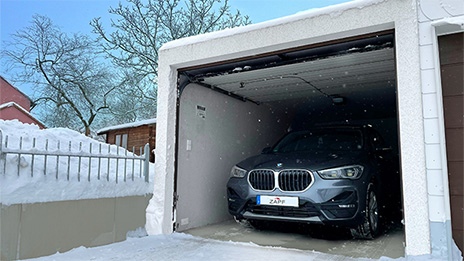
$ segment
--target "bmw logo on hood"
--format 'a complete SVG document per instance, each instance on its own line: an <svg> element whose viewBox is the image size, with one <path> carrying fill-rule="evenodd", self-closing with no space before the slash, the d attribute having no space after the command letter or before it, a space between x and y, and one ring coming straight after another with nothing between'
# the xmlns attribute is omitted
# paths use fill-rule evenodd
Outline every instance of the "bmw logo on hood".
<svg viewBox="0 0 464 261"><path fill-rule="evenodd" d="M283 163L277 163L277 167L280 168L283 166Z"/></svg>

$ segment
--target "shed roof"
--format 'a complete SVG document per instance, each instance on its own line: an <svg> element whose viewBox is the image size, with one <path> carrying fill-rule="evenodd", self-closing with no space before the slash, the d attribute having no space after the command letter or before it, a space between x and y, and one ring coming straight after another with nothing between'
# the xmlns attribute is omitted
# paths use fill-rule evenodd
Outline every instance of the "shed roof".
<svg viewBox="0 0 464 261"><path fill-rule="evenodd" d="M137 127L141 126L146 125L156 124L156 118L152 118L152 119L143 120L130 123L123 124L112 126L106 127L101 129L97 131L97 134L100 135L108 132L112 130L124 129L129 128Z"/></svg>

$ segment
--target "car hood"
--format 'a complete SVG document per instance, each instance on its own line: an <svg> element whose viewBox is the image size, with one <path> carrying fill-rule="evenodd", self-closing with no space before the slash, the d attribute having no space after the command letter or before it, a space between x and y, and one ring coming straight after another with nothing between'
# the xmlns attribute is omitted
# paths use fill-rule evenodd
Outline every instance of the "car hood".
<svg viewBox="0 0 464 261"><path fill-rule="evenodd" d="M294 168L298 169L319 170L336 167L357 164L364 161L365 155L365 151L350 151L348 152L345 151L341 152L307 152L285 153L275 153L263 154L251 157L237 164L240 167L248 170L255 169L270 169L274 170ZM278 164L283 166L279 167L278 168Z"/></svg>

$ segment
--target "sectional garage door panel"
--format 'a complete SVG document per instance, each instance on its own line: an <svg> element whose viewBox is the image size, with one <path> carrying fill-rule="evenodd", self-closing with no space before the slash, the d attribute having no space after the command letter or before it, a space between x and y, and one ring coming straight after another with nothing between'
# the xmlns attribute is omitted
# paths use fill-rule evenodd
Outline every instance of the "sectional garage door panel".
<svg viewBox="0 0 464 261"><path fill-rule="evenodd" d="M464 183L464 175L458 175L464 173L464 162L460 162L458 161L454 162L450 161L449 163L448 161L448 166L449 178L450 178L449 182L449 186L450 194L464 196L462 195L463 191L462 186Z"/></svg>
<svg viewBox="0 0 464 261"><path fill-rule="evenodd" d="M458 64L453 64L443 65L441 68L441 74L443 85L443 89L444 93L443 94L445 97L462 95L464 91L463 86L459 84L463 82L464 74L462 64L456 63Z"/></svg>
<svg viewBox="0 0 464 261"><path fill-rule="evenodd" d="M379 50L347 54L311 61L268 68L260 70L245 71L238 73L219 75L205 78L201 80L207 84L258 102L268 102L305 97L316 97L321 94L317 92L301 79L308 81L330 95L335 94L341 94L356 89L356 91L368 91L372 89L388 88L396 83L396 77L394 59L394 48L385 48Z"/></svg>
<svg viewBox="0 0 464 261"><path fill-rule="evenodd" d="M462 251L464 248L464 218L464 187L463 171L464 161L464 84L463 78L464 66L464 48L463 33L458 33L439 37L440 59L443 100L445 124L448 166L449 184L451 207L453 238Z"/></svg>
<svg viewBox="0 0 464 261"><path fill-rule="evenodd" d="M464 127L463 110L464 103L463 99L464 95L454 95L450 96L444 96L443 99L444 103L445 119L445 124L446 128L454 128L461 129Z"/></svg>

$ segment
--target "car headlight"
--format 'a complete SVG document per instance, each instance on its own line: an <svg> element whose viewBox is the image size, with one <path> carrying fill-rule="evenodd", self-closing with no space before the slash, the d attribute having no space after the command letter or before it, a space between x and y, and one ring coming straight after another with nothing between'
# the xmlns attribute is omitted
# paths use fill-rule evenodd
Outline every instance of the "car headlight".
<svg viewBox="0 0 464 261"><path fill-rule="evenodd" d="M323 170L319 171L318 172L321 177L325 179L357 179L362 175L364 167L359 165L355 165L351 166L347 166L330 169Z"/></svg>
<svg viewBox="0 0 464 261"><path fill-rule="evenodd" d="M240 178L244 177L247 173L247 171L243 169L236 166L234 166L231 171L231 177L236 177Z"/></svg>

